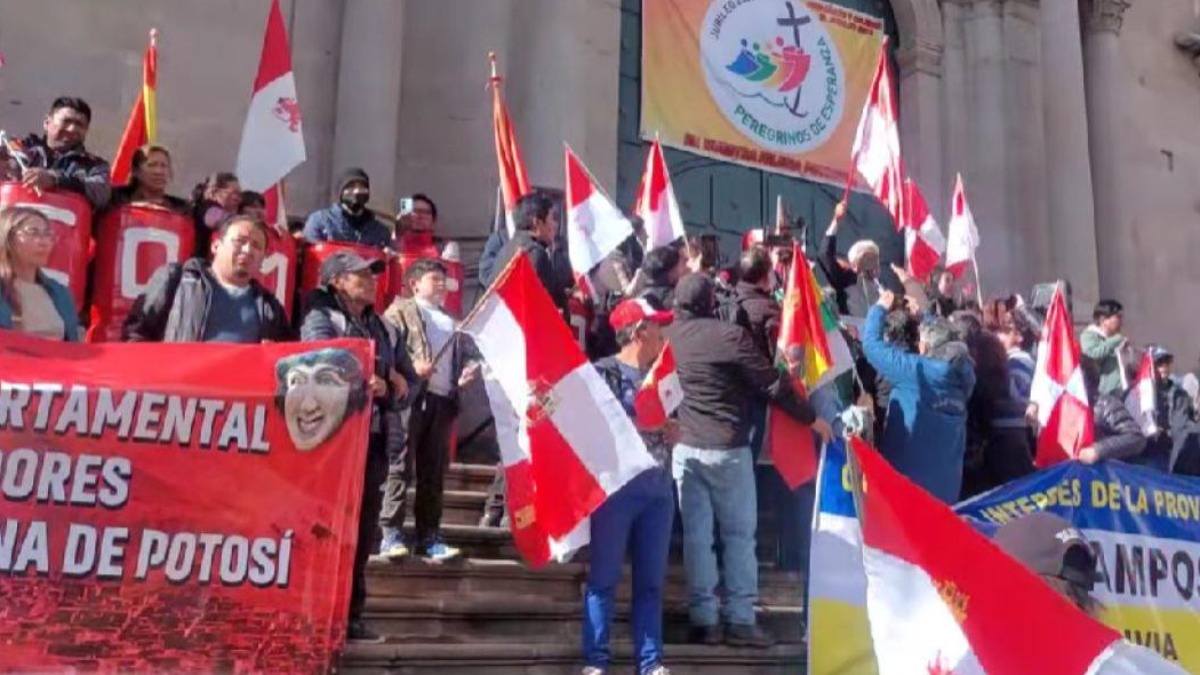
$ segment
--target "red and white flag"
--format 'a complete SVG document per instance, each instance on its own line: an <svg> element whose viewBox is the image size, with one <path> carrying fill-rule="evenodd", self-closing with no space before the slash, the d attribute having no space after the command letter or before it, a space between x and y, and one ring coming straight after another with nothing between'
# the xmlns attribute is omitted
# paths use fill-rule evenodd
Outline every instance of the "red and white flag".
<svg viewBox="0 0 1200 675"><path fill-rule="evenodd" d="M493 127L499 174L499 188L505 215L505 221L510 237L514 232L514 210L519 199L532 191L507 106L500 89L502 78L498 76L496 57L493 52L489 57L491 68L490 84L493 95Z"/></svg>
<svg viewBox="0 0 1200 675"><path fill-rule="evenodd" d="M515 542L528 563L537 567L552 559L562 559L589 540L588 517L608 497L641 472L656 466L633 423L574 339L525 255L519 253L499 276L461 330L471 335L487 363L485 384L496 423L501 455L507 478L507 503Z"/></svg>
<svg viewBox="0 0 1200 675"><path fill-rule="evenodd" d="M955 191L952 200L951 217L948 226L948 240L946 258L946 270L960 279L968 266L974 266L976 251L980 243L980 236L966 197L965 189L961 174L956 177ZM978 276L978 269L974 272Z"/></svg>
<svg viewBox="0 0 1200 675"><path fill-rule="evenodd" d="M1139 366L1136 378L1126 395L1125 404L1130 413L1139 424L1147 437L1156 435L1158 431L1156 415L1155 371L1152 353L1148 349L1143 357Z"/></svg>
<svg viewBox="0 0 1200 675"><path fill-rule="evenodd" d="M939 229L919 188L908 177L903 163L899 138L895 92L887 56L887 39L881 46L875 75L861 116L852 151L852 164L878 199L888 210L897 226L904 234L910 271L918 278L926 278L931 274L946 248L945 238Z"/></svg>
<svg viewBox="0 0 1200 675"><path fill-rule="evenodd" d="M279 223L283 201L278 185L286 175L306 159L300 107L298 103L287 35L278 0L272 0L267 20L263 47L238 154L236 172L243 188L263 193L267 200L268 222Z"/></svg>
<svg viewBox="0 0 1200 675"><path fill-rule="evenodd" d="M906 183L904 204L907 215L902 222L906 245L906 254L910 271L917 279L928 279L933 272L946 248L946 241L931 213L926 201L916 183L909 178Z"/></svg>
<svg viewBox="0 0 1200 675"><path fill-rule="evenodd" d="M1116 631L1094 620L953 513L951 509L902 476L881 455L856 438L851 444L863 477L861 488L863 560L867 575L867 610L879 675L975 675L1118 675L1183 673L1150 650L1124 642Z"/></svg>
<svg viewBox="0 0 1200 675"><path fill-rule="evenodd" d="M565 147L565 161L568 252L573 271L586 282L586 277L597 265L617 249L633 232L630 222L601 190L590 174L570 148Z"/></svg>
<svg viewBox="0 0 1200 675"><path fill-rule="evenodd" d="M852 165L891 215L899 228L904 224L902 193L905 175L901 156L895 98L895 91L887 59L887 39L881 47L876 70L860 120L852 150Z"/></svg>
<svg viewBox="0 0 1200 675"><path fill-rule="evenodd" d="M669 343L667 343L651 368L644 382L635 396L634 404L638 426L647 430L657 429L666 424L671 414L675 412L683 401L683 392L677 372L673 351Z"/></svg>
<svg viewBox="0 0 1200 675"><path fill-rule="evenodd" d="M637 198L634 209L635 213L643 219L647 238L646 245L647 251L669 245L685 236L686 232L679 206L674 193L661 145L656 138L650 147L643 175L637 191Z"/></svg>
<svg viewBox="0 0 1200 675"><path fill-rule="evenodd" d="M1093 444L1093 416L1080 363L1080 353L1060 284L1050 304L1037 349L1037 359L1031 387L1031 402L1037 404L1040 430L1037 441L1036 463L1040 468L1077 457L1080 450Z"/></svg>

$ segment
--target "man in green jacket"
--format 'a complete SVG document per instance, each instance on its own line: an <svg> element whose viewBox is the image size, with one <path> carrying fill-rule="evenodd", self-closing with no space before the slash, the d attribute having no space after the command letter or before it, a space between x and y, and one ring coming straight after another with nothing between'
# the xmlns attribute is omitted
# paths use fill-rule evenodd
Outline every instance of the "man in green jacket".
<svg viewBox="0 0 1200 675"><path fill-rule="evenodd" d="M1123 368L1122 352L1127 344L1127 338L1121 334L1123 319L1123 307L1118 301L1107 299L1097 303L1093 313L1094 323L1086 328L1080 336L1080 345L1083 359L1092 361L1100 375L1099 394L1104 395L1122 396L1127 385Z"/></svg>

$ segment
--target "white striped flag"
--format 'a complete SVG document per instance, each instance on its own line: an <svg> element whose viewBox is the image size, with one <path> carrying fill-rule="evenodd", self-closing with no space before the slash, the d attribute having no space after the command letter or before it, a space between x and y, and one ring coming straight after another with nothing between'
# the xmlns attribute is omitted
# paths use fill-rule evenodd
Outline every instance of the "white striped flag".
<svg viewBox="0 0 1200 675"><path fill-rule="evenodd" d="M502 461L508 482L507 502L514 539L526 561L535 567L565 557L588 540L590 514L632 478L655 465L633 423L572 336L525 254L519 252L501 273L460 329L471 335L488 365L485 384L496 423Z"/></svg>
<svg viewBox="0 0 1200 675"><path fill-rule="evenodd" d="M855 488L860 498L863 556L867 574L867 608L879 675L950 674L1033 675L1149 675L1185 672L1149 650L1123 641L1118 633L1086 614L957 516L949 508L901 475L878 453L856 438L851 443L863 480Z"/></svg>
<svg viewBox="0 0 1200 675"><path fill-rule="evenodd" d="M673 351L669 343L666 343L647 375L634 400L637 424L641 429L652 430L662 427L683 402L683 394L675 363ZM646 308L647 313L654 313L653 308ZM632 301L646 303L641 298Z"/></svg>
<svg viewBox="0 0 1200 675"><path fill-rule="evenodd" d="M497 74L497 61L495 53L489 53L491 72L489 81L493 96L493 127L499 175L499 185L508 232L510 236L514 233L514 210L519 199L532 191L509 112L500 88L503 79Z"/></svg>
<svg viewBox="0 0 1200 675"><path fill-rule="evenodd" d="M1060 284L1056 289L1049 308L1037 349L1037 359L1031 387L1031 402L1037 404L1040 430L1037 441L1036 462L1039 467L1045 467L1078 456L1079 451L1093 444L1093 415L1089 402L1081 365L1080 353Z"/></svg>
<svg viewBox="0 0 1200 675"><path fill-rule="evenodd" d="M267 220L277 225L283 210L282 195L278 186L285 176L306 160L301 113L298 101L287 35L278 0L272 0L265 29L263 48L238 153L236 172L243 188L263 193L267 202Z"/></svg>
<svg viewBox="0 0 1200 675"><path fill-rule="evenodd" d="M928 278L946 247L946 241L938 227L919 188L908 177L903 163L899 138L895 92L887 56L888 41L886 37L881 46L876 70L857 130L852 152L852 165L882 204L886 207L897 226L904 233L910 270L917 278ZM854 182L852 174L847 189Z"/></svg>
<svg viewBox="0 0 1200 675"><path fill-rule="evenodd" d="M1156 412L1155 371L1153 357L1151 350L1147 349L1140 363L1135 381L1126 395L1125 404L1130 413L1139 424L1147 437L1156 435L1158 431Z"/></svg>
<svg viewBox="0 0 1200 675"><path fill-rule="evenodd" d="M678 203L675 196L661 144L655 138L648 153L644 172L637 191L637 198L634 209L635 213L643 219L647 238L646 251L669 245L687 235Z"/></svg>
<svg viewBox="0 0 1200 675"><path fill-rule="evenodd" d="M565 147L565 191L568 252L573 271L591 289L591 284L585 280L589 273L634 233L629 221L602 191L582 163L570 148Z"/></svg>
<svg viewBox="0 0 1200 675"><path fill-rule="evenodd" d="M976 250L980 243L980 236L966 197L965 187L960 173L956 179L955 191L952 200L951 218L948 224L948 240L946 256L946 270L960 279L967 267L974 265ZM974 270L977 277L979 270Z"/></svg>

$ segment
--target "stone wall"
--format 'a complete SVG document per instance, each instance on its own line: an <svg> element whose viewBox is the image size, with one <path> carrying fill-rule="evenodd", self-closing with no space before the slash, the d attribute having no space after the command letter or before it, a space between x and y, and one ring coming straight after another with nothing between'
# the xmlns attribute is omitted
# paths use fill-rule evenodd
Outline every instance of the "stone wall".
<svg viewBox="0 0 1200 675"><path fill-rule="evenodd" d="M289 177L289 210L302 214L330 200L330 182L345 165L360 164L374 175L374 206L391 212L399 195L422 190L440 202L443 230L450 236L484 236L494 209L496 177L489 94L485 90L488 51L500 53L502 73L509 77L506 91L532 181L548 186L562 185L562 142L569 142L611 191L616 180L619 5L580 0L281 0L281 9L289 29L309 160ZM37 0L1 0L0 45L8 63L0 72L0 127L16 135L38 129L52 99L61 93L83 96L93 107L95 117L88 146L102 156L112 156L141 81L141 58L150 28L159 28L159 141L172 149L176 160L175 193L185 193L208 172L233 168L260 51L268 0Z"/></svg>

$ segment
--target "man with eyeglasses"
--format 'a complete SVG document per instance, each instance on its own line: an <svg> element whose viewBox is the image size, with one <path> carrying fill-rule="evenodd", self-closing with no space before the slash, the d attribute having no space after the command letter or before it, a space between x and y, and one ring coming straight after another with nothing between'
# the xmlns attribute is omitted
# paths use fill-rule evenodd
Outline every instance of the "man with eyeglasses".
<svg viewBox="0 0 1200 675"><path fill-rule="evenodd" d="M267 245L267 232L265 224L251 216L235 215L226 219L217 229L211 246L212 264L200 258L162 268L150 280L146 292L137 298L124 326L124 340L132 342L204 342L249 343L290 341L294 336L284 309L271 292L263 288L254 278L255 272L260 269Z"/></svg>
<svg viewBox="0 0 1200 675"><path fill-rule="evenodd" d="M0 179L21 181L28 188L39 190L57 189L76 192L84 196L95 210L103 209L111 198L110 169L108 162L88 152L85 143L93 112L85 100L73 97L59 97L53 103L44 123L45 136L32 134L8 147L0 143Z"/></svg>

